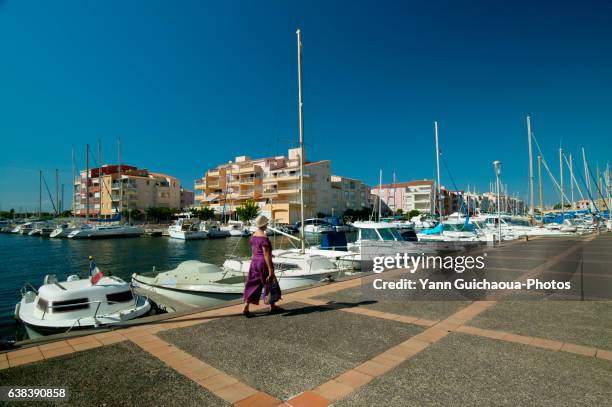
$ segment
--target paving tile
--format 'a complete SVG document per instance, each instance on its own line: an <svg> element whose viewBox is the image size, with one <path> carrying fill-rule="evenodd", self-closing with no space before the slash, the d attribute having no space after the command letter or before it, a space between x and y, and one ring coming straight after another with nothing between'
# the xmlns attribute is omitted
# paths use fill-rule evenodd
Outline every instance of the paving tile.
<svg viewBox="0 0 612 407"><path fill-rule="evenodd" d="M30 363L36 362L44 359L43 355L39 352L38 354L31 354L16 358L10 358L9 356L9 367L13 367L25 364Z"/></svg>
<svg viewBox="0 0 612 407"><path fill-rule="evenodd" d="M99 337L96 334L96 339L104 345L109 345L127 340L123 335L117 334L112 334L114 335L110 335Z"/></svg>
<svg viewBox="0 0 612 407"><path fill-rule="evenodd" d="M214 391L215 395L231 403L235 403L239 401L247 398L259 392L257 390L245 384L237 382L233 384Z"/></svg>
<svg viewBox="0 0 612 407"><path fill-rule="evenodd" d="M63 346L65 347L59 347L48 350L43 350L42 353L45 359L48 359L68 354L73 353L75 352L74 348L71 347L67 345Z"/></svg>
<svg viewBox="0 0 612 407"><path fill-rule="evenodd" d="M347 395L352 392L355 388L349 385L334 380L330 380L314 389L313 392L328 400L336 400L346 396Z"/></svg>
<svg viewBox="0 0 612 407"><path fill-rule="evenodd" d="M564 343L560 350L562 351L579 354L581 355L594 357L596 355L597 349L592 347L588 347L574 344Z"/></svg>
<svg viewBox="0 0 612 407"><path fill-rule="evenodd" d="M204 387L214 392L217 390L230 385L238 383L238 380L224 373L218 374L199 381L197 382Z"/></svg>
<svg viewBox="0 0 612 407"><path fill-rule="evenodd" d="M7 353L0 353L0 361L4 361L8 360L7 355Z"/></svg>
<svg viewBox="0 0 612 407"><path fill-rule="evenodd" d="M40 355L42 356L40 349L37 347L32 347L28 348L20 349L19 350L8 352L7 357L9 361L13 359L21 358L27 356L36 355Z"/></svg>
<svg viewBox="0 0 612 407"><path fill-rule="evenodd" d="M347 385L353 388L358 388L371 381L373 377L360 372L356 370L350 370L345 373L341 375L334 379L339 382Z"/></svg>
<svg viewBox="0 0 612 407"><path fill-rule="evenodd" d="M437 341L448 335L448 331L443 329L437 329L434 327L412 337L416 340L432 343Z"/></svg>
<svg viewBox="0 0 612 407"><path fill-rule="evenodd" d="M534 346L546 349L555 350L560 350L564 343L557 341L540 338L534 338L532 342L531 343L532 346Z"/></svg>
<svg viewBox="0 0 612 407"><path fill-rule="evenodd" d="M612 351L602 350L603 349L598 349L596 355L597 359L598 358L604 359L612 361Z"/></svg>
<svg viewBox="0 0 612 407"><path fill-rule="evenodd" d="M103 344L98 341L92 342L94 341L90 342L87 342L79 344L73 345L71 346L73 347L75 351L82 351L92 349L103 346Z"/></svg>
<svg viewBox="0 0 612 407"><path fill-rule="evenodd" d="M502 340L508 341L510 342L519 343L527 345L531 344L535 338L528 336L518 335L510 333L506 333L502 338Z"/></svg>
<svg viewBox="0 0 612 407"><path fill-rule="evenodd" d="M65 340L60 340L62 341L58 341L45 344L39 346L39 348L42 352L58 348L69 346L68 342Z"/></svg>
<svg viewBox="0 0 612 407"><path fill-rule="evenodd" d="M97 341L96 340L93 335L85 335L87 336L83 336L69 339L66 341L72 346L84 343L93 342Z"/></svg>
<svg viewBox="0 0 612 407"><path fill-rule="evenodd" d="M0 370L6 369L9 368L9 364L8 360L4 359L6 360L0 360Z"/></svg>
<svg viewBox="0 0 612 407"><path fill-rule="evenodd" d="M383 374L392 368L387 365L371 361L368 361L364 363L355 367L355 369L362 373L375 377Z"/></svg>
<svg viewBox="0 0 612 407"><path fill-rule="evenodd" d="M279 400L263 392L258 392L246 398L239 401L234 404L235 407L273 407L281 405L286 405Z"/></svg>

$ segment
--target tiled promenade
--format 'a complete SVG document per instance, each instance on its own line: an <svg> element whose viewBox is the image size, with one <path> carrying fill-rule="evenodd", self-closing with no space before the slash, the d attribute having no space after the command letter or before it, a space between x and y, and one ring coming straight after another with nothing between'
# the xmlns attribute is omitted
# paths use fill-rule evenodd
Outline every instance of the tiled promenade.
<svg viewBox="0 0 612 407"><path fill-rule="evenodd" d="M286 294L283 303L288 312L272 316L262 314L250 319L242 318L240 304L199 312L169 320L35 346L0 354L0 381L2 385L69 386L71 405L177 405L298 406L443 405L609 405L612 398L612 302L606 301L433 301L407 302L370 298L361 285L369 285L373 275ZM612 281L612 234L560 241L545 239L517 243L489 250L490 272L506 273L516 280L559 272L579 249L591 284L610 289ZM390 271L399 277L404 271Z"/></svg>

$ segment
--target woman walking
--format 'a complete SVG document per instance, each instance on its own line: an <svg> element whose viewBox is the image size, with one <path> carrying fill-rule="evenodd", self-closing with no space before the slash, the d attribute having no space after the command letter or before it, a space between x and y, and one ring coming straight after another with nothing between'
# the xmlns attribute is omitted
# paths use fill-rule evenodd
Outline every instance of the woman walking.
<svg viewBox="0 0 612 407"><path fill-rule="evenodd" d="M272 283L276 280L272 258L272 248L271 243L266 235L266 231L268 224L268 218L260 214L255 220L255 225L258 229L253 234L250 240L250 244L252 249L252 255L249 272L244 291L244 299L245 305L242 313L247 317L253 316L249 310L250 304L258 305L263 289L268 287ZM277 306L274 301L270 303L270 313L275 313L282 312L283 309Z"/></svg>

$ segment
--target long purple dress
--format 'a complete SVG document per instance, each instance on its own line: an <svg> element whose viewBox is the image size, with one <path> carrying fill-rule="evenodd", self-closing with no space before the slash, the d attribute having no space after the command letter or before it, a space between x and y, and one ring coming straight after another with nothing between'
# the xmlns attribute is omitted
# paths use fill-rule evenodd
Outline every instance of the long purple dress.
<svg viewBox="0 0 612 407"><path fill-rule="evenodd" d="M251 236L250 243L252 250L252 255L249 272L244 291L244 302L252 304L258 305L266 280L268 273L267 267L264 256L263 248L268 247L271 251L271 241L265 236Z"/></svg>

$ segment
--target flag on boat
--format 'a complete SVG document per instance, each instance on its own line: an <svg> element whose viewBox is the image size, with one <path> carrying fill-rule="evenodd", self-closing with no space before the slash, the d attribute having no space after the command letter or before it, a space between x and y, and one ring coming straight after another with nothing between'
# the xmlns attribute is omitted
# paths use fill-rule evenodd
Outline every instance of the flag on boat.
<svg viewBox="0 0 612 407"><path fill-rule="evenodd" d="M90 279L92 285L95 285L104 275L101 271L96 265L94 261L92 260L90 255L90 265L89 269Z"/></svg>
<svg viewBox="0 0 612 407"><path fill-rule="evenodd" d="M93 286L94 285L104 276L104 275L102 271L97 267L95 267L94 271L93 269L94 274L92 276L90 280Z"/></svg>

